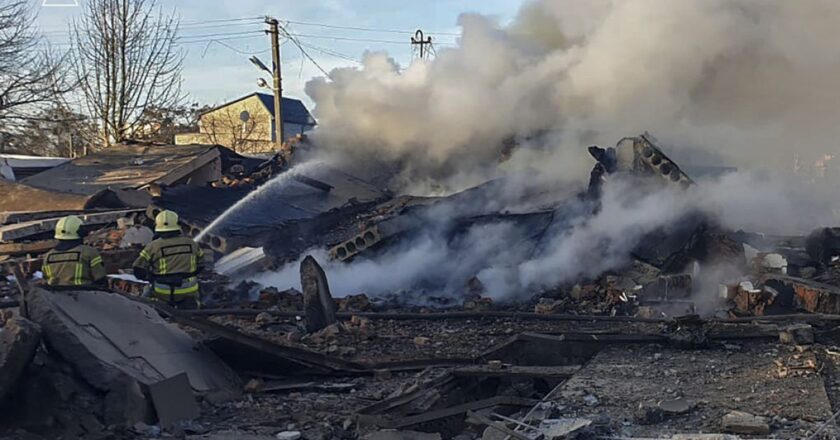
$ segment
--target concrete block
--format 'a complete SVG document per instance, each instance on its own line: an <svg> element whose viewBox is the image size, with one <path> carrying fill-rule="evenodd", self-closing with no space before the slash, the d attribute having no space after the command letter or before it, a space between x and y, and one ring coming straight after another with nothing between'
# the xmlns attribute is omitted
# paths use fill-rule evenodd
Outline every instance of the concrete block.
<svg viewBox="0 0 840 440"><path fill-rule="evenodd" d="M149 386L149 390L158 420L160 426L167 430L180 421L188 421L197 418L200 414L188 377L184 372L173 377Z"/></svg>
<svg viewBox="0 0 840 440"><path fill-rule="evenodd" d="M336 322L335 315L337 307L331 295L326 275L324 271L313 257L307 255L300 265L301 285L304 297L304 307L306 315L306 327L309 332L316 332Z"/></svg>
<svg viewBox="0 0 840 440"><path fill-rule="evenodd" d="M91 291L52 292L36 288L29 293L28 302L31 319L41 326L45 342L50 350L65 360L87 383L106 394L111 418L110 422L130 426L139 421L148 422L151 405L148 387L185 372L195 393L214 397L238 395L241 390L238 378L230 368L204 347L198 346L194 340L174 324L168 323L152 308L117 294Z"/></svg>
<svg viewBox="0 0 840 440"><path fill-rule="evenodd" d="M38 325L24 318L15 317L6 321L4 326L0 330L0 402L4 399L15 387L26 368L34 357L41 339L41 331Z"/></svg>

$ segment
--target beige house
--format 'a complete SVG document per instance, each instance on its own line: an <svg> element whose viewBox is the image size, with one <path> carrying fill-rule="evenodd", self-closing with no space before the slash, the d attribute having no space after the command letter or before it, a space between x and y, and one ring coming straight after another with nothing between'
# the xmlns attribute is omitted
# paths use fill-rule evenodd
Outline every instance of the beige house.
<svg viewBox="0 0 840 440"><path fill-rule="evenodd" d="M199 144L215 144L222 145L241 153L251 153L270 152L275 150L274 121L274 103L272 95L257 92L224 104L203 113L199 116L199 132L175 135L176 145ZM304 105L300 100L283 97L282 102L284 135L287 139L306 132L314 128L316 122Z"/></svg>

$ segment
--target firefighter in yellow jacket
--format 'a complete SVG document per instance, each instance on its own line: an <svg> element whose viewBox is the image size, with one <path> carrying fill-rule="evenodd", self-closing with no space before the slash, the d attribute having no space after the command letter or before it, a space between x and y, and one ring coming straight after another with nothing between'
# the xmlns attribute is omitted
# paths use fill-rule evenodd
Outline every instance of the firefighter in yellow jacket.
<svg viewBox="0 0 840 440"><path fill-rule="evenodd" d="M155 230L156 238L143 249L133 265L134 274L137 278L151 282L151 293L154 298L165 301L179 308L197 308L200 304L197 274L203 270L205 255L196 242L190 238L183 235L178 223L178 216L175 212L166 210L159 213L155 220Z"/></svg>
<svg viewBox="0 0 840 440"><path fill-rule="evenodd" d="M104 285L106 273L100 253L93 247L84 245L80 233L82 222L78 217L72 215L60 219L56 225L54 238L58 240L58 244L44 256L42 271L46 277L48 286L61 289L76 289L100 285Z"/></svg>

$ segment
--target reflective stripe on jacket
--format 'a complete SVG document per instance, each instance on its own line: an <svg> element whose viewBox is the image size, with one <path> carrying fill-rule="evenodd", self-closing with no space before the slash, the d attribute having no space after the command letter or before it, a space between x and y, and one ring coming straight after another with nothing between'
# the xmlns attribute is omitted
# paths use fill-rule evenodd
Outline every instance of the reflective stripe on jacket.
<svg viewBox="0 0 840 440"><path fill-rule="evenodd" d="M95 248L84 245L79 245L69 249L59 251L54 249L48 252L44 258L42 269L49 286L65 287L74 286L84 286L91 285L105 277L106 273L101 255Z"/></svg>
<svg viewBox="0 0 840 440"><path fill-rule="evenodd" d="M170 295L172 286L175 286L174 295L196 295L199 289L196 274L204 262L205 254L195 241L185 236L160 238L153 241L143 249L134 264L134 268L140 268L150 274L156 295Z"/></svg>
<svg viewBox="0 0 840 440"><path fill-rule="evenodd" d="M188 295L197 293L199 289L198 281L196 277L189 277L184 279L180 285L174 285L156 281L153 282L154 292L159 295L163 295L167 296L171 294L178 295ZM174 291L172 290L174 286Z"/></svg>

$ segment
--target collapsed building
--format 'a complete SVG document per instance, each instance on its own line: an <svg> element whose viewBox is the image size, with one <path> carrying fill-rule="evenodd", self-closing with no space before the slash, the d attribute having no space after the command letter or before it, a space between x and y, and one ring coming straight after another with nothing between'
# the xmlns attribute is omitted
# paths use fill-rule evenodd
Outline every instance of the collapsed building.
<svg viewBox="0 0 840 440"><path fill-rule="evenodd" d="M0 235L0 261L10 280L3 288L3 326L0 332L0 391L3 437L144 438L173 434L199 438L495 439L628 438L719 439L754 438L837 438L835 420L840 394L840 356L833 323L840 314L840 231L822 228L805 237L781 237L726 229L701 210L681 212L671 221L637 232L622 260L604 267L593 262L609 258L610 237L587 244L586 262L555 283L541 283L509 301L494 299L486 266L441 260L435 275L418 277L397 292L355 292L343 296L329 269L389 258L431 236L443 243L468 243L500 224L506 227L501 247L482 247L485 261L505 252L505 264L547 254L568 231L586 224L605 209L604 197L612 180L631 179L638 193L653 187L685 192L698 184L647 134L621 139L615 147L587 149L595 162L586 188L545 189L540 181L509 191L516 176L502 177L448 196L422 197L395 193L326 163L296 164L288 156L256 161L217 146L128 145L73 160L6 186ZM142 231L163 208L180 212L183 230L216 254L215 273L201 275L207 309L184 312L138 298L143 284L128 271L139 246L152 238ZM86 240L104 251L111 291L49 292L38 285L39 256L53 246L49 232L65 213L81 214L89 231ZM254 283L279 270L299 270L298 289ZM724 265L732 271L716 279L706 268ZM306 254L320 249L320 262Z"/></svg>

